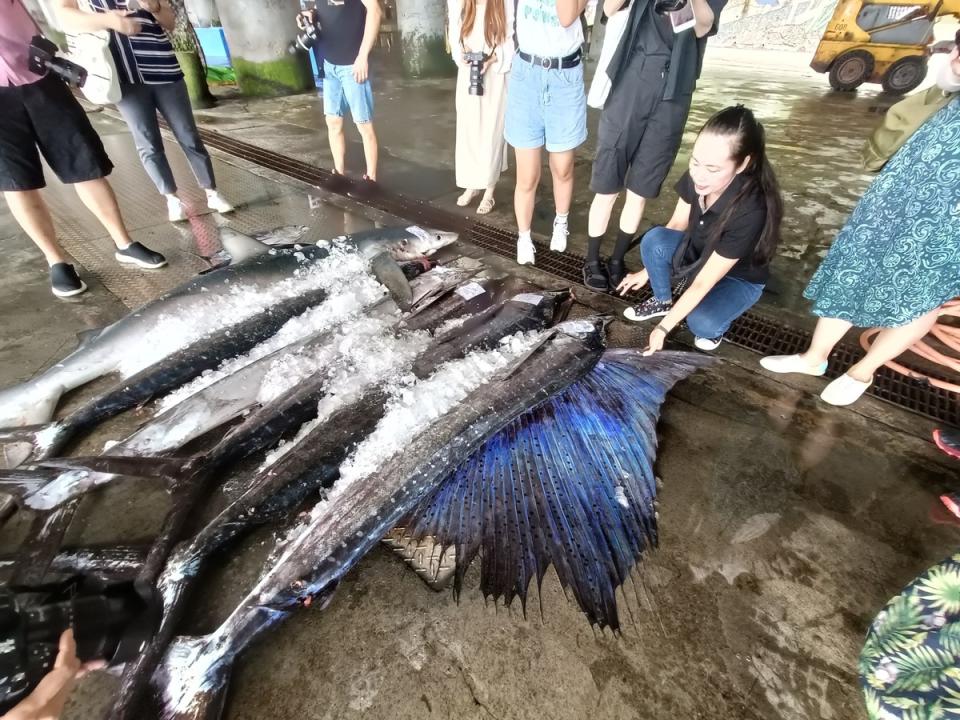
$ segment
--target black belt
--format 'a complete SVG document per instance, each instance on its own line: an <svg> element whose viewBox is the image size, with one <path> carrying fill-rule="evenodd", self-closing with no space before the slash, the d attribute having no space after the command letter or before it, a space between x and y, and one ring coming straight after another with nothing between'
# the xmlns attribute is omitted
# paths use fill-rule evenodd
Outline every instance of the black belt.
<svg viewBox="0 0 960 720"><path fill-rule="evenodd" d="M520 58L529 63L549 70L556 69L566 69L575 67L581 63L582 57L582 51L578 50L570 55L560 58L546 58L528 54L519 49L517 53Z"/></svg>

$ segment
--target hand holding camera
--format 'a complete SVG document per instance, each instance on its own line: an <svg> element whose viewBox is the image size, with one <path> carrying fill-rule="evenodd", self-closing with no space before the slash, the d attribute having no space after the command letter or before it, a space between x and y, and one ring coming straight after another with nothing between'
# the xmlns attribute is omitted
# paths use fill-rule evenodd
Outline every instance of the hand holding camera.
<svg viewBox="0 0 960 720"><path fill-rule="evenodd" d="M483 76L488 66L488 61L492 59L492 55L488 55L482 52L463 52L463 60L465 64L469 65L470 71L470 79L469 94L475 96L484 96L484 91Z"/></svg>
<svg viewBox="0 0 960 720"><path fill-rule="evenodd" d="M142 31L142 24L139 19L127 13L127 11L113 10L109 12L109 19L110 29L127 36L134 36L138 34Z"/></svg>

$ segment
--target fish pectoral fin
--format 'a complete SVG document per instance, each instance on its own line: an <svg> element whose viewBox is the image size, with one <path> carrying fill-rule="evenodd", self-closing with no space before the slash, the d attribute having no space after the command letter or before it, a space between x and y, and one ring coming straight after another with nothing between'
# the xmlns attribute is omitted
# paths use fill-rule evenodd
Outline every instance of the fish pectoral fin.
<svg viewBox="0 0 960 720"><path fill-rule="evenodd" d="M175 457L171 458L105 455L101 456L44 459L41 466L75 470L85 470L116 475L163 478L169 480L179 479L182 474L189 469L192 458Z"/></svg>
<svg viewBox="0 0 960 720"><path fill-rule="evenodd" d="M607 354L585 377L546 401L516 417L463 462L435 493L410 514L405 533L417 541L432 536L441 552L454 548L454 592L461 591L466 569L479 554L483 557L480 584L483 595L508 604L518 597L525 608L530 583L540 583L552 564L560 581L594 625L619 629L617 594L646 550L657 543L655 504L657 486L653 468L656 452L656 421L667 392L678 381L704 365L697 354L668 352L651 356Z"/></svg>
<svg viewBox="0 0 960 720"><path fill-rule="evenodd" d="M413 294L409 283L401 267L388 252L380 252L370 260L370 271L389 292L392 298L401 310L409 310L413 301Z"/></svg>
<svg viewBox="0 0 960 720"><path fill-rule="evenodd" d="M102 334L104 328L97 328L95 329L88 329L77 333L78 345L77 349L82 348L92 342Z"/></svg>
<svg viewBox="0 0 960 720"><path fill-rule="evenodd" d="M224 249L230 256L233 263L238 263L251 258L266 254L270 251L271 247L253 238L228 227L222 227L220 231L220 240Z"/></svg>
<svg viewBox="0 0 960 720"><path fill-rule="evenodd" d="M543 335L536 343L510 365L502 370L493 377L498 381L504 381L510 378L514 374L532 357L542 350L545 346L557 333L553 330L548 330Z"/></svg>

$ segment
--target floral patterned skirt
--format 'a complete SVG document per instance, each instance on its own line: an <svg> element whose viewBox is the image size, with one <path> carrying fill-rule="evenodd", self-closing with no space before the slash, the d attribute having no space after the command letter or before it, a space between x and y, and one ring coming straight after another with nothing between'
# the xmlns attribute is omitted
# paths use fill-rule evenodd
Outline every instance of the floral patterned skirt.
<svg viewBox="0 0 960 720"><path fill-rule="evenodd" d="M960 294L960 99L953 101L924 123L895 155L864 194L803 294L814 302L813 311L817 316L847 320L857 327L903 327Z"/></svg>
<svg viewBox="0 0 960 720"><path fill-rule="evenodd" d="M860 660L860 681L865 694L868 713L871 720L952 720L960 717L960 553L932 568L912 582L901 594L889 602L872 624Z"/></svg>

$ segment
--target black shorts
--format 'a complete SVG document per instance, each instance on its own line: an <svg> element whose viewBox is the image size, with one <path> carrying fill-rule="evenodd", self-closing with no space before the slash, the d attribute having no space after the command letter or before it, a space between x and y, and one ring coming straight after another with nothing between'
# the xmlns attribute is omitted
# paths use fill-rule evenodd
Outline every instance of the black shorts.
<svg viewBox="0 0 960 720"><path fill-rule="evenodd" d="M596 194L618 194L624 187L643 198L656 198L667 175L674 162L681 143L691 101L690 94L664 101L668 58L659 56L648 57L638 52L625 69L607 98L599 122L596 155L592 168L591 189Z"/></svg>
<svg viewBox="0 0 960 720"><path fill-rule="evenodd" d="M83 182L108 176L113 167L100 139L79 103L64 82L51 74L33 84L12 87L0 86L0 191L23 191L43 188L45 184L40 153L63 184Z"/></svg>

